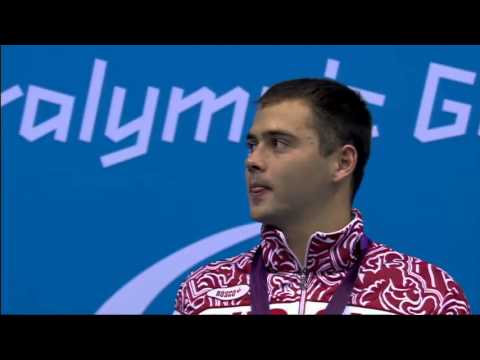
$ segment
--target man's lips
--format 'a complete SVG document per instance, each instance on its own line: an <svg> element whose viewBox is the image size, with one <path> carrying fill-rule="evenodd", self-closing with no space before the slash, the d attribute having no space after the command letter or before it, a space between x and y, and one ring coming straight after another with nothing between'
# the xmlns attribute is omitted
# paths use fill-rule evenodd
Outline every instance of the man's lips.
<svg viewBox="0 0 480 360"><path fill-rule="evenodd" d="M272 190L272 189L269 185L262 183L250 183L249 186L249 192L252 193L258 193L267 190Z"/></svg>
<svg viewBox="0 0 480 360"><path fill-rule="evenodd" d="M270 190L269 188L260 186L250 187L250 193L255 194L259 194Z"/></svg>
<svg viewBox="0 0 480 360"><path fill-rule="evenodd" d="M252 199L257 200L261 198L266 194L272 190L272 188L267 185L261 184L251 184L249 187L249 193Z"/></svg>

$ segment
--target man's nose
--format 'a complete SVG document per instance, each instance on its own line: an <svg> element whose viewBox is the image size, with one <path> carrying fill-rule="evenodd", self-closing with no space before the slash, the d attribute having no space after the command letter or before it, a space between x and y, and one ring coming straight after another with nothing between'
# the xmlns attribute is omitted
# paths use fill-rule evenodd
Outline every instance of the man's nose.
<svg viewBox="0 0 480 360"><path fill-rule="evenodd" d="M258 147L250 153L246 160L246 167L249 172L255 172L264 171L265 169L265 160L260 152Z"/></svg>

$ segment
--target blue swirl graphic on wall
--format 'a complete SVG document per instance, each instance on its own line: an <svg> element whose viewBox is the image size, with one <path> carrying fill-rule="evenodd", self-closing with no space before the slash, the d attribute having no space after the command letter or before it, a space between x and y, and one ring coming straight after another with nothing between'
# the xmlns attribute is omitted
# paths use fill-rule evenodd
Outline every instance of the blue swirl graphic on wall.
<svg viewBox="0 0 480 360"><path fill-rule="evenodd" d="M131 280L121 288L99 308L96 314L100 315L113 314L142 314L155 298L171 283L183 273L198 263L223 250L259 235L261 224L253 223L235 227L209 236L179 250L154 264Z"/></svg>

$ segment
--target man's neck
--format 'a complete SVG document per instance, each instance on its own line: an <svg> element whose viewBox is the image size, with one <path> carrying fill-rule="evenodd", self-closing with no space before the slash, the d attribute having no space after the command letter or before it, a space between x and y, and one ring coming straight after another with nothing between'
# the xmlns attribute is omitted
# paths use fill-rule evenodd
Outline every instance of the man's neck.
<svg viewBox="0 0 480 360"><path fill-rule="evenodd" d="M284 226L281 230L286 234L288 244L299 260L302 266L304 266L307 246L310 236L314 233L319 231L326 233L334 232L339 230L348 224L352 219L352 215L351 206L343 206L339 207L330 207L327 209L323 209L315 214L314 216L297 217L294 222Z"/></svg>

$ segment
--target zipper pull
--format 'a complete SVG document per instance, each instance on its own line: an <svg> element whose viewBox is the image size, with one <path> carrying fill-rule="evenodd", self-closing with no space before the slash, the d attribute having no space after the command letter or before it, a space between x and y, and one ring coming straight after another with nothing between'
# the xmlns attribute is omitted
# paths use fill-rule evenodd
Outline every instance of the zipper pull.
<svg viewBox="0 0 480 360"><path fill-rule="evenodd" d="M306 269L302 269L301 274L300 272L301 280L300 286L302 290L304 290L306 289L307 275L307 271Z"/></svg>

